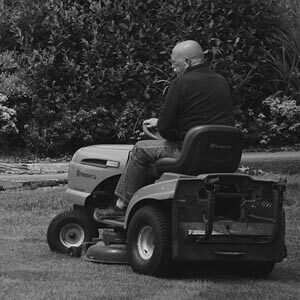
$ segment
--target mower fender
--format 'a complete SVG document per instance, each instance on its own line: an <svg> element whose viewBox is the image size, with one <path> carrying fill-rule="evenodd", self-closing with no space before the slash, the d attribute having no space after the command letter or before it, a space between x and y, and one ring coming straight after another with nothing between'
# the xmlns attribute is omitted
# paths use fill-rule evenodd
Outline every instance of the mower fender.
<svg viewBox="0 0 300 300"><path fill-rule="evenodd" d="M64 191L64 196L65 200L74 205L78 205L84 207L85 203L85 202L87 198L90 194L82 191L72 190L74 189L67 188L65 192Z"/></svg>
<svg viewBox="0 0 300 300"><path fill-rule="evenodd" d="M178 179L173 179L167 181L159 182L146 186L138 190L133 196L129 203L126 213L124 223L124 228L126 229L127 227L133 211L134 211L136 206L141 204L141 202L146 201L150 199L156 201L163 201L171 199L173 199L175 194L178 181Z"/></svg>

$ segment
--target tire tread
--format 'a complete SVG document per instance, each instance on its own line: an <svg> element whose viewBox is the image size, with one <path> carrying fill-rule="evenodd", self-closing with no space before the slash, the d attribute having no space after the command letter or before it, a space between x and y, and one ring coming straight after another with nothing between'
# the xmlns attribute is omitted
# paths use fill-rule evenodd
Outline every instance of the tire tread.
<svg viewBox="0 0 300 300"><path fill-rule="evenodd" d="M84 229L86 235L85 242L90 241L92 238L97 237L98 231L94 224L92 219L84 210L72 209L74 210L65 211L55 216L50 223L47 232L47 240L49 247L51 251L56 251L62 253L68 253L68 248L61 244L59 238L59 234L60 228L69 222L75 222L80 224Z"/></svg>
<svg viewBox="0 0 300 300"><path fill-rule="evenodd" d="M141 208L136 212L131 221L128 230L128 241L131 240L131 233L129 232L133 229L129 229L133 226L131 222L135 222L135 219L141 218L141 216L146 215L154 220L153 222L158 226L160 233L159 237L160 241L158 242L162 249L161 256L157 265L149 267L144 268L140 266L134 261L133 254L129 253L129 260L132 267L135 272L151 275L161 276L167 274L168 272L171 261L171 233L170 218L168 214L161 208L154 206L150 205ZM129 252L131 247L132 246L128 245Z"/></svg>

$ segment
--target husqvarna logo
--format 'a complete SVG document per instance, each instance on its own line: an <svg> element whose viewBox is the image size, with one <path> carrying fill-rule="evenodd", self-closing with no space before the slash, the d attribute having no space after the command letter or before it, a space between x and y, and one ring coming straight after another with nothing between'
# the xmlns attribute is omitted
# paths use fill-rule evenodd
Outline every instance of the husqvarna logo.
<svg viewBox="0 0 300 300"><path fill-rule="evenodd" d="M96 178L96 175L82 172L79 170L76 171L76 176L78 177L82 177L96 180L97 176Z"/></svg>
<svg viewBox="0 0 300 300"><path fill-rule="evenodd" d="M211 143L210 146L211 149L223 149L230 150L232 147L229 145L220 145Z"/></svg>

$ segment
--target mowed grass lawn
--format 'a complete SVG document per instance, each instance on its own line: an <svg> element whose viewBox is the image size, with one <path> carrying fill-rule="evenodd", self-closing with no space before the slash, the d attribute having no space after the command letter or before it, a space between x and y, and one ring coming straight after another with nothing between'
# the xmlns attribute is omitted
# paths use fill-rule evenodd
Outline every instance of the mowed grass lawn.
<svg viewBox="0 0 300 300"><path fill-rule="evenodd" d="M190 276L178 276L174 278L157 278L135 274L128 265L107 265L90 263L81 258L74 258L51 252L46 242L46 233L49 222L58 213L68 208L68 204L64 203L63 198L64 187L44 188L33 190L7 191L0 193L0 299L133 299L296 299L300 299L300 175L288 177L287 195L285 203L287 224L286 233L286 240L288 251L288 258L277 265L268 279L254 279L238 276L224 270L217 270L208 273L204 272Z"/></svg>

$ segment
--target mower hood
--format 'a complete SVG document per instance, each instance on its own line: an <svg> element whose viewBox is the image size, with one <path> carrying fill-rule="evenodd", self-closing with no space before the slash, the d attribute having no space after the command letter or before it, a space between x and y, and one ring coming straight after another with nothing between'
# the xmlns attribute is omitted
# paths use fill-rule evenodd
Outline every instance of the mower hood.
<svg viewBox="0 0 300 300"><path fill-rule="evenodd" d="M115 157L117 158L124 155L124 153L126 157L129 152L133 147L133 145L128 145L118 144L120 145L112 144L108 144L104 145L94 145L81 148L75 153L71 161L80 162L85 159L99 159L108 158L112 159Z"/></svg>

